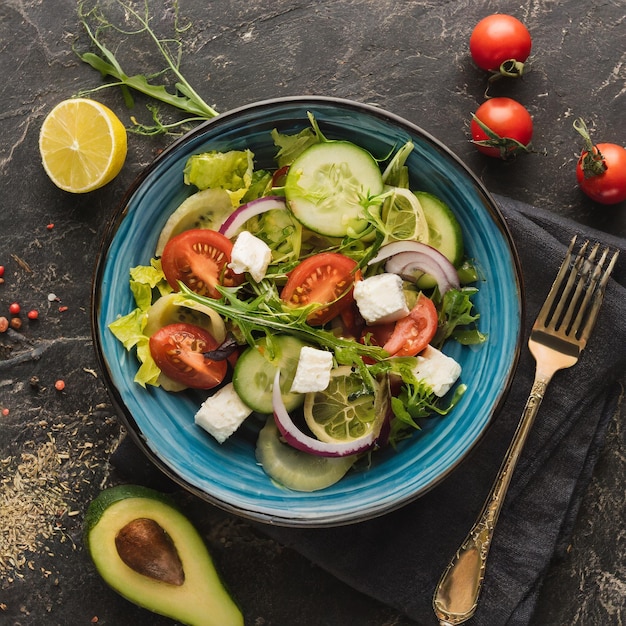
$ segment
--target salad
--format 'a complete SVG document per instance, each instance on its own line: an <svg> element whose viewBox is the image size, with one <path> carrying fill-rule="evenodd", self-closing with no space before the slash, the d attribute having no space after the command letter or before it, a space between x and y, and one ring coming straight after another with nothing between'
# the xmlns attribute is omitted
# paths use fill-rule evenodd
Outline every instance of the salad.
<svg viewBox="0 0 626 626"><path fill-rule="evenodd" d="M484 341L471 300L476 291L477 269L465 256L461 229L453 213L441 200L424 191L411 190L406 159L414 147L410 141L389 155L375 156L351 142L326 138L312 114L309 127L294 135L271 132L277 150L275 170L257 169L251 150L193 154L186 163L182 178L192 191L165 223L149 265L130 268L130 286L137 307L108 326L128 350L135 350L139 364L135 382L177 392L192 389L211 390L195 416L195 422L222 444L249 418L263 421L256 446L256 457L268 475L283 487L305 491L322 489L341 479L353 467L367 464L370 454L383 446L393 446L419 429L421 420L448 414L465 390L459 365L440 350L448 340L477 345Z"/></svg>

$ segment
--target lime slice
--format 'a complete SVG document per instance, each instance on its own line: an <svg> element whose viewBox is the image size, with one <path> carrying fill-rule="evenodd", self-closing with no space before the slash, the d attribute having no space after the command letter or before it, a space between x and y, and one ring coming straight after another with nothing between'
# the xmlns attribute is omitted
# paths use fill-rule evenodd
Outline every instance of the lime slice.
<svg viewBox="0 0 626 626"><path fill-rule="evenodd" d="M417 196L408 190L395 187L393 196L386 202L384 217L386 234L389 241L400 240L418 241L425 244L429 244L429 226L423 209Z"/></svg>
<svg viewBox="0 0 626 626"><path fill-rule="evenodd" d="M329 385L325 390L307 394L304 403L304 414L306 422L313 435L323 442L330 443L347 442L362 438L374 430L380 428L381 415L376 400L376 394L367 388L360 376L349 367L340 367L332 371Z"/></svg>

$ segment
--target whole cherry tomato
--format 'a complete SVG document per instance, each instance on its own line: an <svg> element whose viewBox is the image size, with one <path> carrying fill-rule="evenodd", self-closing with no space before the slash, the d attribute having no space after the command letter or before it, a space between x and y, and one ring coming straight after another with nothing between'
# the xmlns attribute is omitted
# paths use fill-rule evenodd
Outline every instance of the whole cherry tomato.
<svg viewBox="0 0 626 626"><path fill-rule="evenodd" d="M469 44L471 56L478 67L507 76L519 76L523 74L524 64L530 54L532 43L530 34L526 27L515 17L504 14L493 14L482 19L475 27L471 35Z"/></svg>
<svg viewBox="0 0 626 626"><path fill-rule="evenodd" d="M533 132L533 124L531 116L525 107L513 99L504 97L488 99L479 107L473 117L470 127L473 142L479 151L489 156L498 158L507 159L521 152L528 151Z"/></svg>
<svg viewBox="0 0 626 626"><path fill-rule="evenodd" d="M579 157L576 168L577 183L585 194L598 203L609 205L618 203L626 200L626 149L616 144L610 143L593 144L586 126L583 120L579 119L574 123L574 127L584 137L586 146Z"/></svg>

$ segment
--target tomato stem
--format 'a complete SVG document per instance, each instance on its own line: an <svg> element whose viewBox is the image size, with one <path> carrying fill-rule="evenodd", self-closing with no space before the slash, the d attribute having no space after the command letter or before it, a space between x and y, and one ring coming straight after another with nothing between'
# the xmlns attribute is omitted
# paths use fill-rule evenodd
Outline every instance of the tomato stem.
<svg viewBox="0 0 626 626"><path fill-rule="evenodd" d="M593 142L585 122L582 118L578 118L573 123L574 128L583 138L585 144L585 148L581 157L581 168L586 179L601 175L606 171L607 166L603 155Z"/></svg>
<svg viewBox="0 0 626 626"><path fill-rule="evenodd" d="M483 122L473 113L472 118L480 127L488 137L488 139L480 140L471 140L475 145L498 149L500 152L500 156L503 160L507 160L515 156L521 152L531 152L530 142L527 146L513 138L507 137L502 137L496 133Z"/></svg>

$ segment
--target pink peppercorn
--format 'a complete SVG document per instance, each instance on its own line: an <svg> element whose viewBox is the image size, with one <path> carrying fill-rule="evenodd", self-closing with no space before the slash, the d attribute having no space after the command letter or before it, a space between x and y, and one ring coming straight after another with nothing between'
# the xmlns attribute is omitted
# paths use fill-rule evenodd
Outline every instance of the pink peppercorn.
<svg viewBox="0 0 626 626"><path fill-rule="evenodd" d="M35 320L38 319L38 312L36 309L32 309L27 313L27 317L31 320Z"/></svg>
<svg viewBox="0 0 626 626"><path fill-rule="evenodd" d="M65 387L65 382L62 380L60 379L56 381L54 386L57 391L63 391Z"/></svg>
<svg viewBox="0 0 626 626"><path fill-rule="evenodd" d="M9 307L9 311L11 315L19 315L21 308L19 304L20 303L14 302Z"/></svg>

